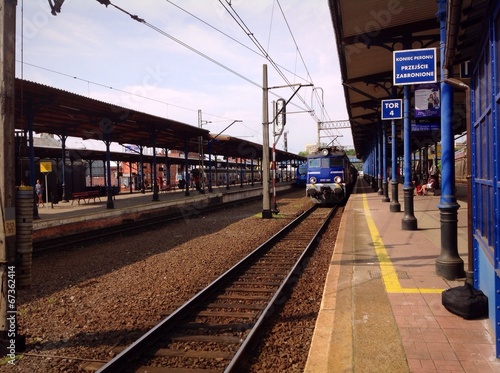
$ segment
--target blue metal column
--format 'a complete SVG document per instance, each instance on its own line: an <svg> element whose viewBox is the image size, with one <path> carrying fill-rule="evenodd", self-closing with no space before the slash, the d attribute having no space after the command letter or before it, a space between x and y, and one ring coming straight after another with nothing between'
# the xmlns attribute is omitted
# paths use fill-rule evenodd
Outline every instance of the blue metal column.
<svg viewBox="0 0 500 373"><path fill-rule="evenodd" d="M465 277L464 263L458 254L457 229L459 204L456 201L455 191L454 152L454 144L452 123L453 107L453 87L443 82L444 73L444 69L441 67L441 119L442 179L440 203L437 205L440 210L441 232L441 252L439 256L436 260L436 274L446 279L451 280ZM438 0L438 12L437 16L440 23L440 60L444 61L445 51L446 29L446 16L447 0Z"/></svg>
<svg viewBox="0 0 500 373"><path fill-rule="evenodd" d="M376 135L372 145L372 151L371 155L372 159L372 173L371 171L372 179L372 188L374 191L377 190L377 138Z"/></svg>
<svg viewBox="0 0 500 373"><path fill-rule="evenodd" d="M380 124L376 124L376 130L377 136L376 134L377 142L377 151L378 155L377 160L377 168L378 168L377 177L378 183L377 181L378 188L377 192L379 195L383 195L382 182L382 164L383 158L382 147L382 143L381 128Z"/></svg>
<svg viewBox="0 0 500 373"><path fill-rule="evenodd" d="M387 168L387 155L386 132L386 128L385 121L382 121L381 125L382 127L382 161L383 159L382 168L382 185L383 195L382 202L390 202L390 200L388 196L388 191Z"/></svg>
<svg viewBox="0 0 500 373"><path fill-rule="evenodd" d="M402 221L402 230L417 230L417 220L414 214L414 202L413 197L414 188L411 179L411 165L412 161L411 156L411 134L410 111L410 86L405 84L404 89L404 132L404 184L403 188L404 198L404 215Z"/></svg>
<svg viewBox="0 0 500 373"><path fill-rule="evenodd" d="M390 207L390 212L401 212L401 206L398 200L398 196L397 165L397 129L396 124L394 118L391 123L391 131L392 143L391 150L392 156L391 160L392 160L391 166L392 170L392 178L391 182L392 192L392 197Z"/></svg>

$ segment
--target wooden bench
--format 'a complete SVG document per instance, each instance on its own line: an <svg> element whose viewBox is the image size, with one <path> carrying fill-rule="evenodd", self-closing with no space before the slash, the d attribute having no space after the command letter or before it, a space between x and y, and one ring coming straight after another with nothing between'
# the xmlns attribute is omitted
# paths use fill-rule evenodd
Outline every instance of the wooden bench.
<svg viewBox="0 0 500 373"><path fill-rule="evenodd" d="M93 199L95 203L96 198L99 198L99 202L100 200L100 192L97 190L91 190L93 191L76 192L72 193L73 200L72 201L72 205L76 199L80 205L80 200L83 200L85 204L86 203L90 203L90 200Z"/></svg>

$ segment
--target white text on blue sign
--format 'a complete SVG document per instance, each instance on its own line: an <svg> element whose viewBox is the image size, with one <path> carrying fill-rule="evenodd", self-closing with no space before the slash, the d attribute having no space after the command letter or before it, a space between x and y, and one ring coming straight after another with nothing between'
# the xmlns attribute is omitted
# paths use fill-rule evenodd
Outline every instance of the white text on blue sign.
<svg viewBox="0 0 500 373"><path fill-rule="evenodd" d="M419 49L399 51L394 51L394 85L404 85L436 82L436 48L427 48L425 49Z"/></svg>
<svg viewBox="0 0 500 373"><path fill-rule="evenodd" d="M391 119L401 119L402 117L402 100L398 99L394 99L390 100L382 100L382 120Z"/></svg>

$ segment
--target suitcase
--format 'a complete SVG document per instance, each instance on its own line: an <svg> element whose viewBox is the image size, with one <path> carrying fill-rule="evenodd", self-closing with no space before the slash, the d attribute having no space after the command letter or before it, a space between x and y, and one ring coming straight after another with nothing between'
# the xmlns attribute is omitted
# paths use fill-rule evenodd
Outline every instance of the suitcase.
<svg viewBox="0 0 500 373"><path fill-rule="evenodd" d="M442 304L448 311L465 319L488 318L488 297L480 290L475 289L472 285L467 282L462 286L448 289L442 292Z"/></svg>

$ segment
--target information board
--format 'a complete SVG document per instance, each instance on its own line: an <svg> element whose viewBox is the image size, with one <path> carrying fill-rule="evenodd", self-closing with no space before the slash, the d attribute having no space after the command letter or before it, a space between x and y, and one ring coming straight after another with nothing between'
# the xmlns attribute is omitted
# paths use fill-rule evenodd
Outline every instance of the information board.
<svg viewBox="0 0 500 373"><path fill-rule="evenodd" d="M382 120L402 119L402 100L400 99L390 99L388 100L382 100L382 111L381 109L382 116Z"/></svg>
<svg viewBox="0 0 500 373"><path fill-rule="evenodd" d="M397 51L393 51L393 85L408 85L426 83L433 83L437 81L437 69L436 48L427 48L423 49L416 49Z"/></svg>

